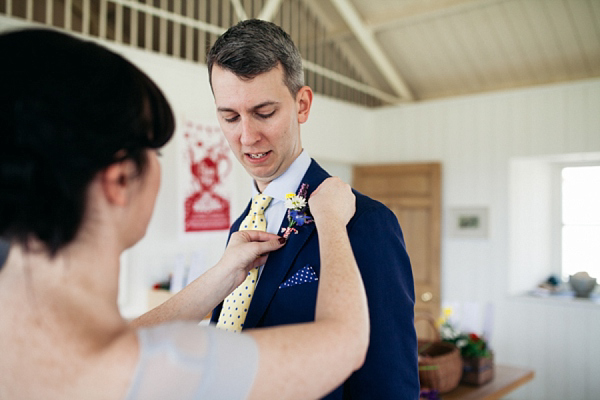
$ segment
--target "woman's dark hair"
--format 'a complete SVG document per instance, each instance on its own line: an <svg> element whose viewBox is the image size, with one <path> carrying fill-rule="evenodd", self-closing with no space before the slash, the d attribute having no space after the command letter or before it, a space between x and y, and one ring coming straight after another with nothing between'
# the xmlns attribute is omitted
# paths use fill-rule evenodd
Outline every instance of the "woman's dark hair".
<svg viewBox="0 0 600 400"><path fill-rule="evenodd" d="M0 237L26 246L30 238L34 237L45 243L51 256L74 239L81 225L85 210L87 188L96 174L115 162L132 159L141 174L147 164L146 149L161 148L171 137L174 130L174 120L172 110L159 88L141 71L122 57L97 44L54 31L42 29L33 29L0 34L0 53L3 59L0 71Z"/></svg>

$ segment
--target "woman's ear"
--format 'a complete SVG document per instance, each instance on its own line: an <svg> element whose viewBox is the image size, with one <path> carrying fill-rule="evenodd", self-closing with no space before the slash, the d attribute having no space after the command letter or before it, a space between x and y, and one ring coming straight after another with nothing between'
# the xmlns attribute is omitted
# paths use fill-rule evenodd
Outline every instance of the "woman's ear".
<svg viewBox="0 0 600 400"><path fill-rule="evenodd" d="M135 164L130 160L125 160L125 161L114 163L109 166L101 172L101 183L103 192L109 202L119 206L124 206L128 204L131 184L131 178L135 173Z"/></svg>
<svg viewBox="0 0 600 400"><path fill-rule="evenodd" d="M301 124L307 121L312 103L313 98L313 94L312 89L308 86L303 86L298 92L296 96L296 100L298 113L298 122Z"/></svg>

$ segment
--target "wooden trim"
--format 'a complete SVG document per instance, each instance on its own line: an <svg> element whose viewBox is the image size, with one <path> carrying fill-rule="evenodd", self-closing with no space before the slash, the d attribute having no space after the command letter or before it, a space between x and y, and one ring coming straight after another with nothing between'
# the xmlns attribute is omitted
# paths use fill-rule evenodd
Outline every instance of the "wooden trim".
<svg viewBox="0 0 600 400"><path fill-rule="evenodd" d="M533 379L535 374L533 370L503 365L495 365L495 375L493 380L486 384L479 386L473 386L461 384L455 389L450 392L443 395L441 400L493 400L500 399Z"/></svg>

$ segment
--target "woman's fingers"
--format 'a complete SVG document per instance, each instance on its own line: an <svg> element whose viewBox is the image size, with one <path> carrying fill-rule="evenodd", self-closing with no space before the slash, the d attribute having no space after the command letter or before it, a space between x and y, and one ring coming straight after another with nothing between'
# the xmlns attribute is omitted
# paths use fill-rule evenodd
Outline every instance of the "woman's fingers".
<svg viewBox="0 0 600 400"><path fill-rule="evenodd" d="M233 241L237 243L250 242L263 242L273 240L280 238L278 235L273 234L262 231L247 230L243 231L239 231L232 234L230 241L231 242Z"/></svg>
<svg viewBox="0 0 600 400"><path fill-rule="evenodd" d="M260 231L240 231L235 233L231 237L229 247L237 254L240 260L245 260L245 262L259 265L263 264L267 254L282 247L285 243L285 239L276 235ZM262 259L264 261L260 264L256 264Z"/></svg>
<svg viewBox="0 0 600 400"><path fill-rule="evenodd" d="M350 186L337 177L330 177L321 183L318 188L314 191L309 199L309 207L316 221L323 220L333 221L338 220L346 224L354 214L355 210L355 198Z"/></svg>

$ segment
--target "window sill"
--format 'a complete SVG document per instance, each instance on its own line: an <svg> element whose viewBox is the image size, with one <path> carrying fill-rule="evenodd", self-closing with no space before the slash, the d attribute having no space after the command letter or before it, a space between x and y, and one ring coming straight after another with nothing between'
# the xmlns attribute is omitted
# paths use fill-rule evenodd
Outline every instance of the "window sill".
<svg viewBox="0 0 600 400"><path fill-rule="evenodd" d="M511 298L515 300L520 300L553 306L585 308L591 308L600 309L600 294L597 289L591 294L589 298L580 298L575 296L573 291L565 291L554 293L548 293L535 290L524 294L511 296Z"/></svg>

